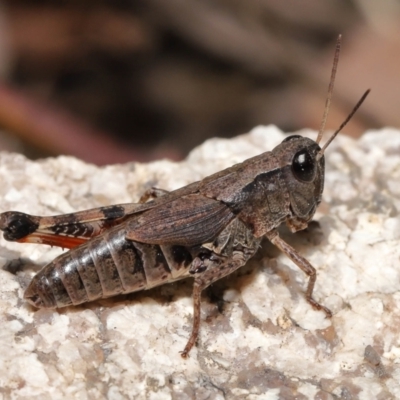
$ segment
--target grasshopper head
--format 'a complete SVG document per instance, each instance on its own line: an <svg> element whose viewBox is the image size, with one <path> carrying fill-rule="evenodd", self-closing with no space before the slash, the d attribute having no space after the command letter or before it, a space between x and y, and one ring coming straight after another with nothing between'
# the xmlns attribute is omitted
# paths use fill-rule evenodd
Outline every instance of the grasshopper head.
<svg viewBox="0 0 400 400"><path fill-rule="evenodd" d="M321 201L324 184L324 178L325 162L323 154L319 157L321 149L319 145L313 140L299 135L294 135L286 138L274 151L279 160L283 178L289 198L291 215L290 219L296 219L302 225L309 221L313 216L317 207Z"/></svg>

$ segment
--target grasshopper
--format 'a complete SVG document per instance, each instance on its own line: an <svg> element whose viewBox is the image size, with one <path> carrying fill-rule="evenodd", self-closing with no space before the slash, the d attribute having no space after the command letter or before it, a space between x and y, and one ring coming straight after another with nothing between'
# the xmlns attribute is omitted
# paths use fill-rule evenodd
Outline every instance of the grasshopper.
<svg viewBox="0 0 400 400"><path fill-rule="evenodd" d="M316 301L312 296L316 278L316 269L279 236L277 229L284 221L292 232L305 229L312 218L321 200L324 183L324 151L351 118L369 93L365 92L345 121L330 137L324 146L320 147L333 91L333 87L339 56L341 39L338 37L326 104L320 130L316 141L298 135L290 136L274 149L171 192L154 188L144 194L139 202L102 207L70 214L42 217L11 211L0 214L0 227L6 240L28 243L39 243L71 249L45 266L33 279L23 295L28 302L39 308L56 308L79 304L124 293L148 289L170 282L189 277L194 278L193 295L193 324L190 337L181 355L186 358L198 337L200 323L201 292L208 286L243 266L256 252L264 236L290 258L309 278L305 296L314 309L323 311L329 318L332 314L330 310Z"/></svg>

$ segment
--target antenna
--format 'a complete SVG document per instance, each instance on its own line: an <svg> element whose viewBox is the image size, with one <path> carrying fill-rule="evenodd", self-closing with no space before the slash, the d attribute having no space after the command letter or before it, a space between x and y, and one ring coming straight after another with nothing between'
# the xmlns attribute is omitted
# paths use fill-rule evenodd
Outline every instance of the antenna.
<svg viewBox="0 0 400 400"><path fill-rule="evenodd" d="M331 102L333 91L335 78L338 64L341 46L341 33L337 39L335 52L333 64L330 81L328 88L328 95L326 100L324 112L320 127L316 141L318 145L321 140L324 132L327 119Z"/></svg>
<svg viewBox="0 0 400 400"><path fill-rule="evenodd" d="M323 156L324 152L329 145L337 135L347 124L358 109L364 101L370 92L369 88L362 96L355 106L351 112L347 117L342 123L339 128L335 131L324 145L317 155L317 160L318 160Z"/></svg>

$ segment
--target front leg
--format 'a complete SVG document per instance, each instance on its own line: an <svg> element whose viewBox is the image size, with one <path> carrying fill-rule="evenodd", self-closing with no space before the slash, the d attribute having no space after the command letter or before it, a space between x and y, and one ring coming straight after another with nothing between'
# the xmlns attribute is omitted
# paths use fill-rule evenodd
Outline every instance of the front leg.
<svg viewBox="0 0 400 400"><path fill-rule="evenodd" d="M314 309L324 311L327 317L332 317L332 312L326 307L317 302L312 296L316 280L316 271L314 267L303 257L293 248L289 245L282 239L280 237L277 231L274 229L266 234L266 237L277 247L284 253L304 272L309 276L309 280L305 296L307 301L311 304Z"/></svg>

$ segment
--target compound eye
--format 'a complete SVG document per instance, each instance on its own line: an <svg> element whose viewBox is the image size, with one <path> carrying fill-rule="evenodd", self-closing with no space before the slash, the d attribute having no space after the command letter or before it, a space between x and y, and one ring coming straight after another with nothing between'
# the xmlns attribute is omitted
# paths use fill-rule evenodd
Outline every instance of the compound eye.
<svg viewBox="0 0 400 400"><path fill-rule="evenodd" d="M292 171L295 177L299 180L307 182L311 182L314 178L316 169L316 162L306 150L301 150L296 153L293 159L292 164Z"/></svg>
<svg viewBox="0 0 400 400"><path fill-rule="evenodd" d="M292 135L290 136L289 136L282 141L282 143L290 141L294 139L300 138L303 136L297 135Z"/></svg>

